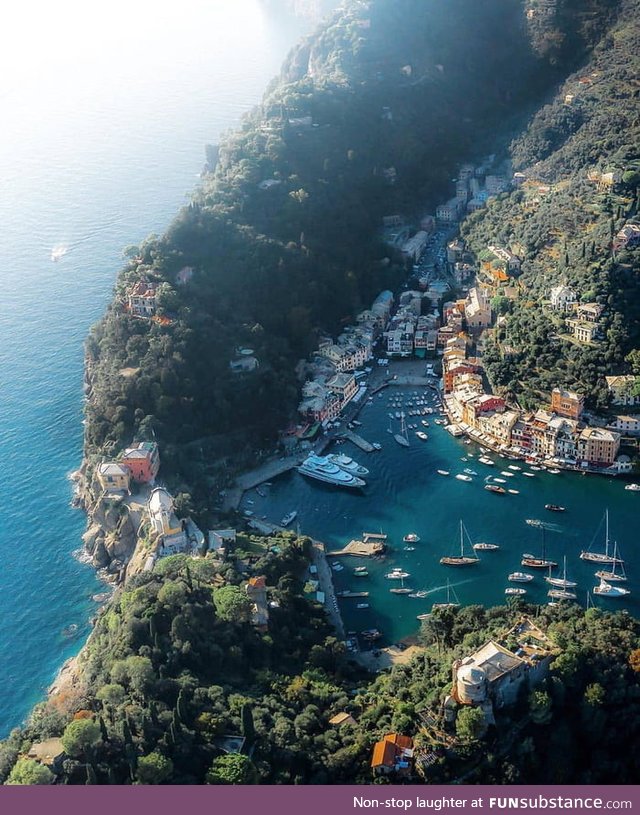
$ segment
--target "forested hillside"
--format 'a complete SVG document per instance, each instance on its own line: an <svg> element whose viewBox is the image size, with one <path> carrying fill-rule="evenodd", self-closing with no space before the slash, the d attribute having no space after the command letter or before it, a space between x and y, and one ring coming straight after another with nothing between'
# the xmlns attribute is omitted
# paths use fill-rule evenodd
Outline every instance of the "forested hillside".
<svg viewBox="0 0 640 815"><path fill-rule="evenodd" d="M166 234L129 249L129 262L119 278L114 302L88 339L87 354L91 388L86 409L86 451L89 456L107 448L116 451L135 436L160 440L164 472L200 500L204 486L219 477L226 457L245 464L288 421L299 397L294 365L315 346L319 331L334 331L385 287L394 287L404 276L403 264L379 239L380 218L387 213L423 214L439 201L458 162L495 147L598 40L615 8L615 3L593 0L585 10L567 2L546 3L543 16L529 15L533 2L456 0L444 6L434 0L375 0L349 4L289 56L281 77L268 89L263 102L219 147L208 150L210 170L190 204L180 212ZM127 293L141 277L159 286L157 320L134 319L126 310ZM251 373L232 375L229 363L241 346L253 348L260 367ZM182 285L177 273L187 266L194 276Z"/></svg>
<svg viewBox="0 0 640 815"><path fill-rule="evenodd" d="M59 782L73 784L369 783L372 745L388 731L413 736L418 754L434 755L423 774L415 773L414 781L449 782L463 776L467 783L635 783L640 753L640 627L629 615L573 608L541 609L535 623L544 628L560 651L547 681L498 714L495 727L480 739L470 707L443 741L442 701L451 688L451 664L493 637L501 641L526 608L519 606L485 609L479 606L436 612L420 634L426 648L409 662L375 678L363 672L329 630L322 607L300 596L306 542L289 534L275 540L241 542L225 564L176 556L162 560L155 570L133 579L101 616L81 659L80 683L38 707L27 725L0 745L0 778L8 783L50 783L51 771L23 756L33 742L61 736L65 757L59 769ZM241 587L243 560L260 545L266 553L254 566L266 575L271 608L268 631L260 631L250 623L250 605ZM337 712L351 715L351 721L340 726L328 722Z"/></svg>
<svg viewBox="0 0 640 815"><path fill-rule="evenodd" d="M479 256L491 241L512 247L524 260L518 282L519 295L497 335L498 343L487 351L485 359L493 384L528 407L545 402L552 387L567 386L586 394L591 407L605 408L609 400L603 376L631 371L624 358L640 347L640 293L638 249L631 246L614 252L612 239L625 224L638 222L638 187L640 183L640 117L637 109L640 89L640 33L638 25L639 3L631 0L622 4L619 19L595 49L592 58L561 85L552 100L537 111L526 129L513 141L510 150L515 170L523 172L528 180L518 190L489 202L487 209L466 219L462 232ZM596 302L604 307L599 336L593 343L577 343L568 334L562 315L549 310L550 288L566 283L582 302ZM499 348L506 342L518 353L504 358ZM606 183L601 176L613 173L614 183Z"/></svg>

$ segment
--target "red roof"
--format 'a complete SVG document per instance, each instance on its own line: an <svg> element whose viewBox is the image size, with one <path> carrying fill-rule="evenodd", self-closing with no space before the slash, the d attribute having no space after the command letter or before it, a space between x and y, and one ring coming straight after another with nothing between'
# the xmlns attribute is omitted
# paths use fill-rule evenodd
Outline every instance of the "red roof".
<svg viewBox="0 0 640 815"><path fill-rule="evenodd" d="M375 743L371 765L373 768L381 766L393 767L395 763L396 749L394 745L386 739Z"/></svg>

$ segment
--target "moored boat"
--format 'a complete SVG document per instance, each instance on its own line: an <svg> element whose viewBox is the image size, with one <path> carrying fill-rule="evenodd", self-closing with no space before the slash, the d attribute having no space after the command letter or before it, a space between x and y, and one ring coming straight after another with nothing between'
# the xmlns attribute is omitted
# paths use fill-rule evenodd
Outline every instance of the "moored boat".
<svg viewBox="0 0 640 815"><path fill-rule="evenodd" d="M523 588L519 587L507 587L504 591L504 595L515 596L520 596L526 594L527 590Z"/></svg>
<svg viewBox="0 0 640 815"><path fill-rule="evenodd" d="M474 543L472 548L477 551L495 551L500 548L498 544L491 543L485 542L477 542L479 543Z"/></svg>
<svg viewBox="0 0 640 815"><path fill-rule="evenodd" d="M463 473L458 473L460 474L456 474L455 478L458 480L467 482L471 482L473 480L471 476L468 475Z"/></svg>
<svg viewBox="0 0 640 815"><path fill-rule="evenodd" d="M440 475L442 476L446 476L450 475L450 472L442 469L438 469L436 472Z"/></svg>
<svg viewBox="0 0 640 815"><path fill-rule="evenodd" d="M507 492L504 488L499 485L495 484L486 484L484 489L493 493L503 495Z"/></svg>
<svg viewBox="0 0 640 815"><path fill-rule="evenodd" d="M629 595L631 593L629 589L619 586L612 585L601 579L599 586L594 587L593 590L594 594L606 597L617 598Z"/></svg>
<svg viewBox="0 0 640 815"><path fill-rule="evenodd" d="M408 543L416 543L420 541L420 537L415 533L409 533L403 537L403 542Z"/></svg>
<svg viewBox="0 0 640 815"><path fill-rule="evenodd" d="M369 474L369 470L361 465L353 459L343 454L331 454L326 457L331 463L337 465L339 468L352 475L363 478Z"/></svg>
<svg viewBox="0 0 640 815"><path fill-rule="evenodd" d="M514 582L530 582L534 579L534 575L523 572L517 571L508 575L508 580Z"/></svg>
<svg viewBox="0 0 640 815"><path fill-rule="evenodd" d="M605 547L604 552L595 552L590 549L581 551L580 555L580 559L601 564L623 564L622 560L618 558L616 554L610 552L609 525L609 520L608 509L605 512Z"/></svg>
<svg viewBox="0 0 640 815"><path fill-rule="evenodd" d="M565 512L566 508L563 506L558 505L549 503L548 503L544 505L544 508L549 511L558 512Z"/></svg>
<svg viewBox="0 0 640 815"><path fill-rule="evenodd" d="M297 516L297 511L292 511L283 517L280 522L280 525L284 527L288 526L289 524L293 522Z"/></svg>
<svg viewBox="0 0 640 815"><path fill-rule="evenodd" d="M439 561L441 565L456 566L463 566L472 565L478 563L479 559L477 555L469 556L464 553L465 533L468 539L468 534L465 529L462 520L460 522L460 554L458 555L442 557Z"/></svg>
<svg viewBox="0 0 640 815"><path fill-rule="evenodd" d="M337 486L341 486L349 488L356 488L365 486L365 481L354 475L342 469L335 464L329 461L327 457L321 457L311 453L298 468L298 472L305 476Z"/></svg>
<svg viewBox="0 0 640 815"><path fill-rule="evenodd" d="M552 589L547 592L548 597L558 600L577 600L577 594L567 589Z"/></svg>
<svg viewBox="0 0 640 815"><path fill-rule="evenodd" d="M629 484L625 485L625 490L630 491L640 491L640 484L634 483Z"/></svg>

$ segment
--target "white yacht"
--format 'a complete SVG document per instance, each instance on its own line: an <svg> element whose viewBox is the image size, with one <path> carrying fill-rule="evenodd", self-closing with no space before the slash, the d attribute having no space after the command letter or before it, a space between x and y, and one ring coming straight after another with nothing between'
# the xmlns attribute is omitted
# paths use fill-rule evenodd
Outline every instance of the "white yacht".
<svg viewBox="0 0 640 815"><path fill-rule="evenodd" d="M365 485L365 481L343 470L335 464L329 461L327 457L320 457L314 454L310 454L298 468L298 472L311 478L335 485L351 488L357 488Z"/></svg>
<svg viewBox="0 0 640 815"><path fill-rule="evenodd" d="M330 462L336 465L341 469L355 476L363 478L369 474L369 470L348 456L341 454L331 454L326 457Z"/></svg>
<svg viewBox="0 0 640 815"><path fill-rule="evenodd" d="M616 598L629 595L631 593L629 589L619 586L612 585L601 579L599 586L593 587L593 593L599 596L602 596Z"/></svg>
<svg viewBox="0 0 640 815"><path fill-rule="evenodd" d="M280 525L284 527L288 526L296 518L298 513L294 510L283 517L280 522Z"/></svg>
<svg viewBox="0 0 640 815"><path fill-rule="evenodd" d="M514 582L530 582L534 579L534 575L523 572L517 571L508 575L508 580Z"/></svg>

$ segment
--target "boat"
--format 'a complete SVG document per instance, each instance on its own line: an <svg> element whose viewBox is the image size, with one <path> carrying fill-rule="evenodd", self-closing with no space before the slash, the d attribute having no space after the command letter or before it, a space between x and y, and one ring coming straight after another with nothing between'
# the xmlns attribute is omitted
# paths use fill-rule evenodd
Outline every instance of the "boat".
<svg viewBox="0 0 640 815"><path fill-rule="evenodd" d="M545 579L546 582L551 585L563 589L573 588L577 586L576 581L568 580L566 576L566 555L563 561L563 577L551 577L551 568L549 571L549 575Z"/></svg>
<svg viewBox="0 0 640 815"><path fill-rule="evenodd" d="M599 586L593 587L593 593L599 596L618 598L623 596L627 596L631 593L629 589L619 586L612 585L601 579Z"/></svg>
<svg viewBox="0 0 640 815"><path fill-rule="evenodd" d="M494 477L493 480L493 482L501 484L503 484L507 483L505 479Z"/></svg>
<svg viewBox="0 0 640 815"><path fill-rule="evenodd" d="M374 450L378 451L382 449L382 445L380 443L374 442L373 441L372 446L374 449Z"/></svg>
<svg viewBox="0 0 640 815"><path fill-rule="evenodd" d="M478 555L470 556L464 554L464 549L465 533L467 537L469 537L464 527L462 519L460 522L460 555L442 557L439 562L443 565L454 566L465 566L475 564L479 562Z"/></svg>
<svg viewBox="0 0 640 815"><path fill-rule="evenodd" d="M560 474L561 470L557 468L550 468L546 471L550 474Z"/></svg>
<svg viewBox="0 0 640 815"><path fill-rule="evenodd" d="M534 575L523 572L517 571L508 575L508 580L514 582L530 582L534 579Z"/></svg>
<svg viewBox="0 0 640 815"><path fill-rule="evenodd" d="M519 494L519 490L512 489L508 489L508 493L512 495L517 495Z"/></svg>
<svg viewBox="0 0 640 815"><path fill-rule="evenodd" d="M531 477L531 478L535 477L535 473L530 472L526 471L524 471L523 470L522 475L526 477Z"/></svg>
<svg viewBox="0 0 640 815"><path fill-rule="evenodd" d="M369 608L369 603L357 603L356 606L357 609L365 609Z"/></svg>
<svg viewBox="0 0 640 815"><path fill-rule="evenodd" d="M360 633L362 637L367 640L374 640L379 639L382 635L380 631L375 628L364 630Z"/></svg>
<svg viewBox="0 0 640 815"><path fill-rule="evenodd" d="M62 635L67 638L74 637L78 632L79 628L77 624L73 623L66 627L62 631Z"/></svg>
<svg viewBox="0 0 640 815"><path fill-rule="evenodd" d="M472 477L466 474L456 474L455 478L458 480L467 482L471 482L473 480Z"/></svg>
<svg viewBox="0 0 640 815"><path fill-rule="evenodd" d="M402 580L405 578L410 576L410 573L403 571L400 567L396 567L391 572L386 574L384 578L391 579L397 579Z"/></svg>
<svg viewBox="0 0 640 815"><path fill-rule="evenodd" d="M640 484L634 483L630 483L632 484L627 484L624 489L628 491L640 491Z"/></svg>
<svg viewBox="0 0 640 815"><path fill-rule="evenodd" d="M402 577L401 582L401 588L390 588L390 593L401 595L408 595L412 593L413 589L404 586L404 580Z"/></svg>
<svg viewBox="0 0 640 815"><path fill-rule="evenodd" d="M590 549L581 551L580 559L601 564L621 564L624 562L616 555L610 553L609 526L609 519L608 510L605 510L605 547L604 552L592 552Z"/></svg>
<svg viewBox="0 0 640 815"><path fill-rule="evenodd" d="M514 471L521 471L522 468L520 466L514 465L508 465L508 469Z"/></svg>
<svg viewBox="0 0 640 815"><path fill-rule="evenodd" d="M419 621L423 621L429 619L432 615L429 613L422 613L415 618L419 620Z"/></svg>
<svg viewBox="0 0 640 815"><path fill-rule="evenodd" d="M450 475L450 472L442 469L439 469L436 471L438 475L446 476Z"/></svg>
<svg viewBox="0 0 640 815"><path fill-rule="evenodd" d="M558 512L565 512L566 508L562 506L554 504L549 503L544 505L544 508L549 511Z"/></svg>
<svg viewBox="0 0 640 815"><path fill-rule="evenodd" d="M56 262L62 258L68 251L67 246L59 245L54 247L51 251L50 258L52 262Z"/></svg>
<svg viewBox="0 0 640 815"><path fill-rule="evenodd" d="M447 598L446 602L440 603L434 603L432 606L432 610L444 609L458 607L460 606L460 603L454 589L451 587L449 579L447 581L446 589L447 591ZM451 595L453 592L454 601L451 601Z"/></svg>
<svg viewBox="0 0 640 815"><path fill-rule="evenodd" d="M427 427L429 427L429 422L426 420L424 418L421 422L422 426Z"/></svg>
<svg viewBox="0 0 640 815"><path fill-rule="evenodd" d="M424 441L426 441L428 438L427 434L421 431L417 431L415 435L420 439Z"/></svg>
<svg viewBox="0 0 640 815"><path fill-rule="evenodd" d="M343 454L331 454L326 457L330 462L336 465L341 469L355 476L363 478L369 474L369 470L361 465L351 458Z"/></svg>
<svg viewBox="0 0 640 815"><path fill-rule="evenodd" d="M360 567L354 570L354 577L358 578L362 578L370 576L369 575L369 573L366 567Z"/></svg>
<svg viewBox="0 0 640 815"><path fill-rule="evenodd" d="M409 533L403 537L403 542L408 543L416 543L420 541L420 540L419 536L415 533Z"/></svg>
<svg viewBox="0 0 640 815"><path fill-rule="evenodd" d="M335 464L329 461L327 457L321 457L314 454L310 454L297 469L300 474L337 486L341 486L349 488L357 488L365 486L365 481L354 475L345 471Z"/></svg>
<svg viewBox="0 0 640 815"><path fill-rule="evenodd" d="M504 595L517 596L521 596L526 594L527 590L523 588L519 587L507 587L504 591Z"/></svg>
<svg viewBox="0 0 640 815"><path fill-rule="evenodd" d="M283 517L280 522L280 525L284 527L288 526L289 524L293 522L297 516L297 511L292 511Z"/></svg>
<svg viewBox="0 0 640 815"><path fill-rule="evenodd" d="M514 477L514 473L511 472L507 470L503 471L502 470L500 474L505 477L510 478Z"/></svg>
<svg viewBox="0 0 640 815"><path fill-rule="evenodd" d="M611 570L602 569L595 572L595 576L607 582L627 582L627 577L624 568L624 561L618 557L619 553L617 543L614 546L614 559Z"/></svg>
<svg viewBox="0 0 640 815"><path fill-rule="evenodd" d="M522 566L526 566L532 568L549 568L556 567L557 563L545 558L545 528L543 524L540 528L542 532L542 547L541 556L539 558L532 554L528 553L524 553L522 557L521 564Z"/></svg>
<svg viewBox="0 0 640 815"><path fill-rule="evenodd" d="M340 563L332 565L331 569L337 572L344 570L344 565L343 567Z"/></svg>
<svg viewBox="0 0 640 815"><path fill-rule="evenodd" d="M464 471L467 475L476 476L477 476L477 472L473 470L470 468L465 468Z"/></svg>
<svg viewBox="0 0 640 815"><path fill-rule="evenodd" d="M507 491L502 487L496 484L486 484L484 488L486 490L498 494L506 494Z"/></svg>
<svg viewBox="0 0 640 815"><path fill-rule="evenodd" d="M402 414L400 418L401 419L400 432L393 435L396 442L402 446L406 447L410 447L408 438L406 424L404 418L404 414Z"/></svg>
<svg viewBox="0 0 640 815"><path fill-rule="evenodd" d="M474 543L472 548L477 551L495 551L500 549L499 545L491 543L483 542Z"/></svg>
<svg viewBox="0 0 640 815"><path fill-rule="evenodd" d="M484 464L488 466L494 466L495 462L489 458L485 456L479 456L478 459L479 462Z"/></svg>
<svg viewBox="0 0 640 815"><path fill-rule="evenodd" d="M577 600L577 594L567 589L552 589L547 592L547 596L553 599L558 600Z"/></svg>
<svg viewBox="0 0 640 815"><path fill-rule="evenodd" d="M407 551L410 552L415 551L415 547L413 546L405 546L404 548L403 546L403 551Z"/></svg>

